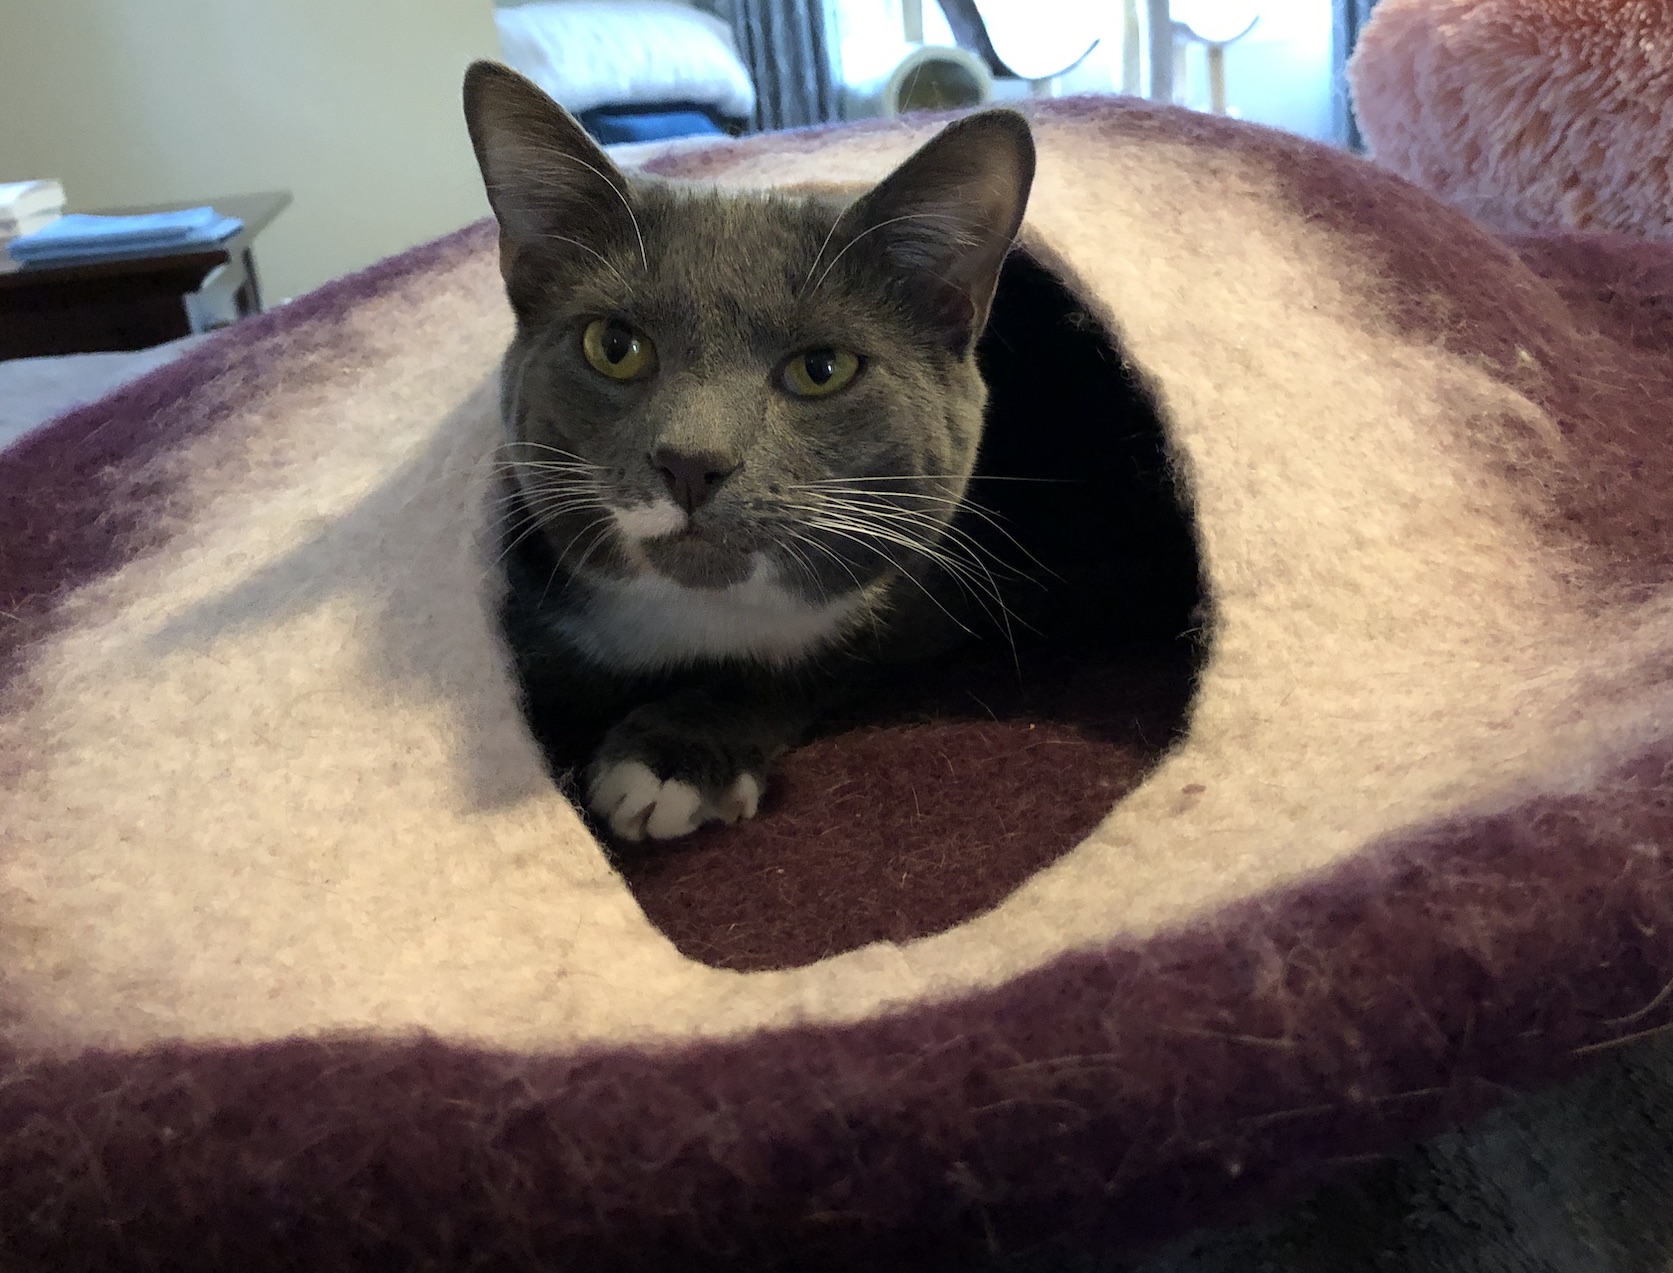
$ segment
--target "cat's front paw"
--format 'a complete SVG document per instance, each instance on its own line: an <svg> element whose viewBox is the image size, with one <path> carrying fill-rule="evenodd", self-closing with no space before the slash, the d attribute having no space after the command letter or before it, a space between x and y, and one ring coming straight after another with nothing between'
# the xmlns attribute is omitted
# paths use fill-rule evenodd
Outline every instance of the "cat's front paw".
<svg viewBox="0 0 1673 1273"><path fill-rule="evenodd" d="M595 765L588 784L588 805L592 812L606 822L614 834L628 841L671 839L688 834L708 822L732 823L755 816L765 786L759 777L749 772L740 773L723 789L707 792L681 778L662 778L640 760L616 760Z"/></svg>

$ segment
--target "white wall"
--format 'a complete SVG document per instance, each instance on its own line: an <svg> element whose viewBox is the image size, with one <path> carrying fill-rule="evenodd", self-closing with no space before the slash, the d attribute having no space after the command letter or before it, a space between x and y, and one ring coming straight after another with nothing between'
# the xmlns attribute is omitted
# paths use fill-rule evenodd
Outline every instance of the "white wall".
<svg viewBox="0 0 1673 1273"><path fill-rule="evenodd" d="M458 106L461 72L472 58L499 56L490 0L6 0L0 7L0 180L55 176L64 181L73 207L83 209L278 188L292 190L296 202L257 241L257 259L269 301L292 295L488 213Z"/></svg>

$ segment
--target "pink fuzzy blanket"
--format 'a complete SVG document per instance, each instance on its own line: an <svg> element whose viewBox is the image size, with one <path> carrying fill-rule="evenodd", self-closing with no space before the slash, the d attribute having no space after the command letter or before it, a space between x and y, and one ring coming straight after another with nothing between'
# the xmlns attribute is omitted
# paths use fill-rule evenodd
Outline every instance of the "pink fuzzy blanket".
<svg viewBox="0 0 1673 1273"><path fill-rule="evenodd" d="M1673 6L1641 0L1382 0L1363 34L1349 68L1356 113L1371 151L1380 163L1498 230L1522 232L1563 228L1673 237Z"/></svg>

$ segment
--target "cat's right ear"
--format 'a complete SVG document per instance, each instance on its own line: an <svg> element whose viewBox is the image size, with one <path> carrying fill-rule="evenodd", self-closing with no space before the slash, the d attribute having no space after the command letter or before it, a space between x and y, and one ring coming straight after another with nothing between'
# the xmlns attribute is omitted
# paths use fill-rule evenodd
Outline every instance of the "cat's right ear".
<svg viewBox="0 0 1673 1273"><path fill-rule="evenodd" d="M631 208L631 192L624 176L569 113L526 78L497 63L477 60L466 71L463 89L464 113L489 200L500 229L501 270L514 306L521 311L556 267L581 258L606 256L612 246L634 244L638 233Z"/></svg>

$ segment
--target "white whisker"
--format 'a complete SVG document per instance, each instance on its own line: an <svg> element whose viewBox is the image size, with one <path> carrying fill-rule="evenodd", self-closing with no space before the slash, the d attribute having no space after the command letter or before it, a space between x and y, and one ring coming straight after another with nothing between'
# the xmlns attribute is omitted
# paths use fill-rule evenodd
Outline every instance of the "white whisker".
<svg viewBox="0 0 1673 1273"><path fill-rule="evenodd" d="M856 533L832 526L810 526L809 529L824 529L848 539L881 558L896 574L909 581L958 628L969 636L974 637L974 633L937 598L931 589L910 570L897 561L883 548L869 539L863 532ZM841 559L833 550L814 539L803 537L811 546L821 549L840 563Z"/></svg>
<svg viewBox="0 0 1673 1273"><path fill-rule="evenodd" d="M632 285L623 273L598 250L575 238L550 232L542 232L540 239L566 243L587 253L594 258L609 271L627 289ZM643 254L643 245L641 241L641 250Z"/></svg>
<svg viewBox="0 0 1673 1273"><path fill-rule="evenodd" d="M648 255L642 233L631 203L625 191L602 170L578 156L565 153L560 153L553 156L579 165L592 173L607 185L623 204L635 232L644 268L649 270Z"/></svg>
<svg viewBox="0 0 1673 1273"><path fill-rule="evenodd" d="M989 560L991 553L968 532L921 509L895 507L882 501L888 497L875 492L842 494L829 490L818 493L818 503L785 502L784 509L803 514L809 529L822 530L864 543L902 574L911 579L946 613L946 609L902 562L891 556L881 545L907 550L941 571L1002 630L1016 662L1017 654L1012 614ZM963 506L959 500L932 496L933 501L956 510ZM994 558L1001 573L1026 578Z"/></svg>
<svg viewBox="0 0 1673 1273"><path fill-rule="evenodd" d="M599 528L573 566L568 568L570 577L565 586L574 581L592 554L608 539L611 519L607 510L605 515L590 522L574 535L557 556L560 566L578 539L595 527ZM549 578L537 606L545 604L552 580Z"/></svg>
<svg viewBox="0 0 1673 1273"><path fill-rule="evenodd" d="M866 228L847 242L826 267L809 291L817 291L831 271L848 251L869 235L900 222L941 220L946 221L955 221L959 219L949 214L916 213L918 214L905 214L884 220Z"/></svg>

